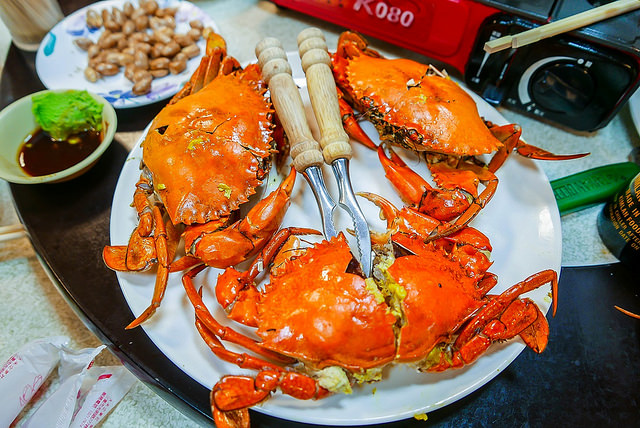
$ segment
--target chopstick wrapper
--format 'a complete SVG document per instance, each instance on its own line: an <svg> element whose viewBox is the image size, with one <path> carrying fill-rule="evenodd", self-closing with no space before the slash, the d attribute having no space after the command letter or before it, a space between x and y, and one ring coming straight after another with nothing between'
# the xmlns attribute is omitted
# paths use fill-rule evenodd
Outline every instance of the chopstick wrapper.
<svg viewBox="0 0 640 428"><path fill-rule="evenodd" d="M137 379L122 366L93 367L94 358L106 347L88 348L77 351L66 348L69 340L64 335L37 340L26 345L8 359L0 370L0 413L0 428L8 427L30 401L54 368L58 365L59 385L31 414L20 426L23 428L46 427L58 428L93 427L121 400Z"/></svg>
<svg viewBox="0 0 640 428"><path fill-rule="evenodd" d="M59 364L61 347L68 344L69 338L62 336L57 336L34 341L22 347L18 352L14 353L0 369L0 397L4 397L0 401L0 427L7 427L27 404L52 371Z"/></svg>

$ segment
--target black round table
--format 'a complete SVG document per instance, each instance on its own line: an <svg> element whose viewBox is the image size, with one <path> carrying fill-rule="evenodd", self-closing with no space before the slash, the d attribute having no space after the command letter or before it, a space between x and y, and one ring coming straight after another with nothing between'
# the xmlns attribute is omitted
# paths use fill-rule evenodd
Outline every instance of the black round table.
<svg viewBox="0 0 640 428"><path fill-rule="evenodd" d="M527 349L507 368L488 384L464 398L439 410L428 413L428 423L412 419L381 425L386 427L463 426L640 426L640 322L615 310L613 305L621 305L630 310L640 313L640 281L637 274L622 263L598 266L563 268L560 277L558 314L549 321L551 334L547 349L540 356ZM16 208L37 252L71 306L85 323L132 372L168 401L194 419L210 424L209 391L186 375L162 354L141 329L123 330L124 326L133 318L113 272L106 268L101 257L101 250L109 241L109 224L111 203L117 179L128 151L117 139L93 169L79 178L61 184L10 185ZM11 46L0 82L0 109L24 95L44 89L35 71L35 54L25 53ZM164 105L159 103L143 107L118 111L118 131L141 131ZM301 427L307 425L275 419L252 411L252 424L258 427ZM61 2L66 15L89 2L77 0Z"/></svg>

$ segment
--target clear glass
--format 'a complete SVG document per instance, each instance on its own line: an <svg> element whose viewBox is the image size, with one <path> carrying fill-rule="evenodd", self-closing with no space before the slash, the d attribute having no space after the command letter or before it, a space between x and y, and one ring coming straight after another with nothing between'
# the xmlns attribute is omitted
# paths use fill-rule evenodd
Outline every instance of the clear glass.
<svg viewBox="0 0 640 428"><path fill-rule="evenodd" d="M64 17L57 0L0 0L0 17L8 29L15 45L22 50L31 51L36 51L40 43L49 30Z"/></svg>

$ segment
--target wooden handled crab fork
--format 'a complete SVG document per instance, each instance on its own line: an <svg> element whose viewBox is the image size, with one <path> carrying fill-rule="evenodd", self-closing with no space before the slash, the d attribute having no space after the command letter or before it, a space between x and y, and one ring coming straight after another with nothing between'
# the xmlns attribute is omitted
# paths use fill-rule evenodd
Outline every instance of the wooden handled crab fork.
<svg viewBox="0 0 640 428"><path fill-rule="evenodd" d="M320 129L321 135L320 143L323 149L323 156L326 163L331 165L338 184L339 192L338 204L349 213L353 222L359 250L361 267L366 276L370 276L372 267L371 240L367 222L365 217L356 200L350 179L348 168L352 153L349 137L344 130L342 123L335 81L330 67L331 61L322 31L316 28L308 28L299 33L297 40L302 67L306 75L308 90L314 113Z"/></svg>
<svg viewBox="0 0 640 428"><path fill-rule="evenodd" d="M272 102L290 142L294 168L303 174L309 183L319 206L323 228L324 235L327 240L337 235L333 219L333 211L336 206L327 189L322 176L321 167L324 162L320 146L314 139L310 130L305 116L303 103L298 89L293 80L291 68L284 51L279 40L274 38L266 38L257 44L255 51L263 76L268 84L271 95Z"/></svg>

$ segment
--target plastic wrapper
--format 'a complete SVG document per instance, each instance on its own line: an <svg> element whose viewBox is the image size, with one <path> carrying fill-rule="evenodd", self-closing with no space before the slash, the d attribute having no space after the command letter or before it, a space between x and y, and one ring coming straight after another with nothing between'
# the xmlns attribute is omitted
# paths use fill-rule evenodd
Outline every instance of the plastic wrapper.
<svg viewBox="0 0 640 428"><path fill-rule="evenodd" d="M0 397L4 397L0 401L0 427L8 427L20 412L28 403L58 363L60 359L60 349L69 342L69 338L62 336L56 336L37 340L29 343L12 355L0 369Z"/></svg>
<svg viewBox="0 0 640 428"><path fill-rule="evenodd" d="M37 340L26 345L8 359L0 370L0 394L3 398L0 402L0 428L8 427L20 412L28 403L53 370L57 365L59 380L57 388L35 405L35 409L18 425L22 428L37 428L41 427L62 428L91 428L98 424L118 403L127 393L137 379L122 366L98 367L93 366L94 358L106 347L90 348L77 351L66 348L69 339L63 336Z"/></svg>

